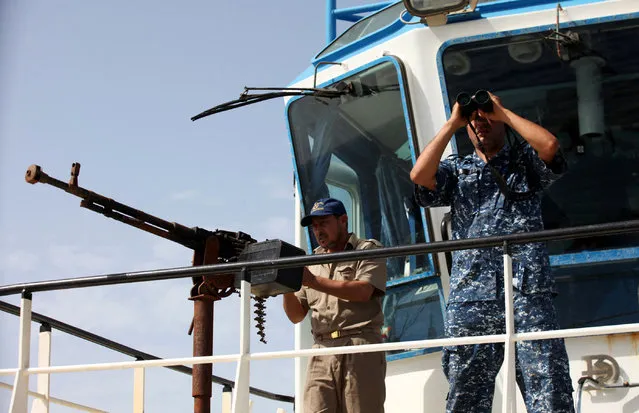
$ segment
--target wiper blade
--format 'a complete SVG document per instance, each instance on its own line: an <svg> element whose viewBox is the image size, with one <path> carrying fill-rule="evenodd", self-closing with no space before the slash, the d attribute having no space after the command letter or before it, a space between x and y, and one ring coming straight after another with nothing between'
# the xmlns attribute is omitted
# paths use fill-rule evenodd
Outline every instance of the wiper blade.
<svg viewBox="0 0 639 413"><path fill-rule="evenodd" d="M338 98L344 95L351 93L352 87L351 83L341 82L330 88L272 88L268 87L264 88L249 87L245 87L239 98L234 100L217 105L192 117L191 120L194 121L214 114L263 101L286 96L311 96L327 98ZM270 91L271 92L253 94L248 91L261 91Z"/></svg>

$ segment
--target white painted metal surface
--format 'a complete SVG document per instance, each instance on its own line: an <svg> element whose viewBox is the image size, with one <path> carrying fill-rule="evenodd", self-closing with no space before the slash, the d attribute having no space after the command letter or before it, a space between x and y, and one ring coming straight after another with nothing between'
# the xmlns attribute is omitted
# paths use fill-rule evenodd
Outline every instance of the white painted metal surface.
<svg viewBox="0 0 639 413"><path fill-rule="evenodd" d="M385 55L395 56L403 62L405 67L419 151L424 148L447 119L439 69L437 63L445 43L460 38L552 25L556 23L557 13L555 8L481 19L431 28L423 27L380 42L369 48L346 56L342 61L346 66L327 66L318 72L317 83L322 84L362 67ZM387 392L386 413L413 411L444 411L445 402L448 386L441 368L441 352L391 361L387 370ZM548 333L547 338L565 336L575 391L585 366L582 357L589 354L606 354L615 358L623 367L630 382L639 382L639 367L635 364L639 356L639 345L635 327L618 326L621 330L609 329L599 330L602 335L586 337L590 333L580 329L563 330L555 333ZM639 12L639 0L610 0L578 5L563 2L559 18L562 23L597 19L605 17ZM635 389L600 391L588 390L583 397L581 413L591 413L607 411L639 412L639 390ZM494 412L512 411L525 412L525 407L513 380L504 388L504 376L506 372L502 369L496 385ZM448 208L430 208L428 213L434 226L434 240L441 240L437 226ZM305 349L311 333L296 327L296 349ZM507 387L513 387L516 397L509 398L509 403L517 403L511 410L505 410L503 400ZM444 264L439 266L444 296L448 294L449 278ZM311 87L314 79L310 76L293 85L299 87ZM631 337L631 341L614 347L608 344L622 337ZM524 338L524 334L513 334L512 339L516 341ZM439 263L445 263L444 255L439 253ZM450 145L444 153L444 157L452 153ZM297 386L304 376L296 375ZM295 239L302 239L303 231L298 229L301 235ZM305 242L296 244L305 249ZM413 349L422 348L414 342ZM298 336L306 334L306 340ZM506 341L502 336L498 341Z"/></svg>
<svg viewBox="0 0 639 413"><path fill-rule="evenodd" d="M30 362L31 317L32 307L32 303L30 295L23 294L21 301L20 312L19 342L18 365L18 370L15 376L13 390L9 410L10 413L26 413L28 405L28 394L29 376L27 372Z"/></svg>
<svg viewBox="0 0 639 413"><path fill-rule="evenodd" d="M238 362L236 388L231 401L228 392L223 395L223 411L245 412L250 409L248 388L250 368L248 361L296 357L295 391L299 406L302 401L306 356L357 352L403 350L500 341L507 343L505 357L508 361L497 382L495 410L501 408L503 412L525 411L520 396L515 392L514 369L514 342L522 340L565 337L570 360L573 383L582 374L584 365L581 358L584 354L607 354L615 357L621 366L621 375L624 380L639 381L639 324L632 324L529 333L515 333L512 316L512 259L504 255L507 302L507 334L469 338L427 340L366 346L319 349L311 349L312 339L307 321L295 327L295 350L250 354L250 284L242 282L240 354L196 358L190 357L143 361L50 367L40 361L38 368L29 368L30 302L23 301L20 328L20 352L18 369L0 369L0 375L16 374L10 412L26 412L28 376L34 374L47 375L51 373L93 371L132 368L140 369L183 364ZM436 56L445 42L457 38L546 25L555 21L555 10L550 9L530 13L485 19L459 24L410 31L346 59L344 65L331 67L319 72L318 83L322 83L362 66L386 54L397 56L405 63L413 111L420 114L415 121L419 144L422 149L446 120ZM436 352L388 363L386 412L443 411L447 387L441 368L440 353ZM639 389L585 390L583 397L582 413L608 411L639 412ZM639 11L638 0L613 0L564 8L563 19L576 21ZM94 412L100 411L60 400L51 397L49 401ZM306 242L303 231L299 227L296 233L296 246L305 247ZM431 209L432 222L440 222L444 209ZM296 189L295 222L299 222L300 214L299 194ZM312 77L296 84L300 86L312 86ZM441 268L445 293L447 289L446 271ZM43 398L48 396L48 391L40 395L28 391L34 397ZM515 394L504 402L504 394ZM445 155L452 151L449 147Z"/></svg>
<svg viewBox="0 0 639 413"><path fill-rule="evenodd" d="M241 282L240 327L240 356L238 360L233 401L232 413L241 413L249 411L249 397L250 353L250 333L251 311L250 305L251 293L250 283L243 279Z"/></svg>
<svg viewBox="0 0 639 413"><path fill-rule="evenodd" d="M308 357L295 358L294 366L295 370L294 374L295 380L295 398L297 406L296 413L302 413L304 401L304 394L305 380L308 362ZM295 325L294 330L294 349L309 349L312 347L314 340L311 333L310 313L303 321ZM302 227L296 224L295 238L295 245L301 248L306 248L307 239ZM302 216L302 210L298 187L296 182L295 187L295 224L300 223Z"/></svg>
<svg viewBox="0 0 639 413"><path fill-rule="evenodd" d="M222 394L222 402L221 413L231 413L232 411L232 402L233 392L231 391L223 391Z"/></svg>
<svg viewBox="0 0 639 413"><path fill-rule="evenodd" d="M515 411L514 401L515 403L515 342L513 339L515 333L514 318L513 295L513 286L512 279L513 275L512 258L507 250L503 253L504 271L505 312L505 321L506 339L504 349L504 353L505 373L503 377L503 385L505 389L505 399L502 403L502 413L511 413Z"/></svg>
<svg viewBox="0 0 639 413"><path fill-rule="evenodd" d="M33 402L31 412L34 413L48 413L50 406L50 374L39 374L37 377L37 392L45 397L41 398L36 398ZM51 329L47 327L43 326L39 334L38 343L38 367L46 367L50 366L51 350Z"/></svg>
<svg viewBox="0 0 639 413"><path fill-rule="evenodd" d="M154 367L184 364L211 363L231 361L239 359L235 395L233 401L234 412L248 411L250 407L248 388L249 384L249 359L262 360L305 356L413 349L453 345L495 342L508 340L507 334L448 339L442 339L369 345L273 352L249 354L248 334L250 329L250 303L248 299L242 305L244 309L241 313L243 339L239 355L207 357L197 357L84 365L30 368L23 362L21 370L17 373L26 378L31 374L58 372L111 370L112 369ZM432 401L443 398L441 375L437 353L410 359L410 369L399 368L401 363L390 363L388 387L402 386L401 391L388 391L387 411L397 411L406 409L410 406L433 406ZM632 371L639 371L639 361L636 356L637 346L637 335L628 333L639 333L639 323L622 325L512 334L511 341L564 337L578 337L581 343L588 342L591 347L586 349L589 353L596 352L616 354L620 352L628 352L628 347L634 348L634 354L629 355L634 361ZM414 393L410 390L419 387L424 379L434 381L435 386L424 386L421 392ZM250 287L247 281L242 288L242 296L250 299ZM573 351L577 341L568 342L569 352ZM602 399L595 393L589 400L596 402ZM609 349L602 348L602 343L608 341ZM635 394L634 389L627 389L626 394ZM595 337L587 336L617 334L613 336ZM611 391L623 394L624 389ZM12 410L11 413L22 412L27 410ZM28 310L29 303L22 304ZM505 263L511 263L508 258ZM26 341L23 336L22 343ZM86 411L98 411L94 409Z"/></svg>
<svg viewBox="0 0 639 413"><path fill-rule="evenodd" d="M144 413L145 401L145 368L139 367L134 369L134 373L133 380L134 384L133 393L133 413Z"/></svg>
<svg viewBox="0 0 639 413"><path fill-rule="evenodd" d="M94 408L84 405L77 403L71 402L67 400L61 399L55 397L49 396L48 399L50 404L54 404L70 408L75 410L87 412L92 413L107 413L106 411ZM44 398L44 395L33 391L29 391L28 395L32 397L36 400L40 400ZM13 386L9 384L0 381L0 388L11 390L13 390Z"/></svg>

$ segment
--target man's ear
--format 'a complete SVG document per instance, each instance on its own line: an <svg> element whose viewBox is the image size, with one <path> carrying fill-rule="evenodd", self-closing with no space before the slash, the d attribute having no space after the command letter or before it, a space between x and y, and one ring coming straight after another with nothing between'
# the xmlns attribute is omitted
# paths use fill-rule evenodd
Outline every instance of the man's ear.
<svg viewBox="0 0 639 413"><path fill-rule="evenodd" d="M345 214L340 216L339 215L338 219L341 225L342 224L345 228L347 231L348 229L348 216Z"/></svg>

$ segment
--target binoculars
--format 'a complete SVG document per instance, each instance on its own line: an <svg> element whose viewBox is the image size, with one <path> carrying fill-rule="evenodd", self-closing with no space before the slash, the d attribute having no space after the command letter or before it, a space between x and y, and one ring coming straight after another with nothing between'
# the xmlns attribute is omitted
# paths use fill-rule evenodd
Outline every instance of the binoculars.
<svg viewBox="0 0 639 413"><path fill-rule="evenodd" d="M456 100L460 107L463 116L468 117L475 111L479 109L485 112L493 112L493 103L489 93L485 90L477 90L473 96L466 92L462 92L457 95Z"/></svg>

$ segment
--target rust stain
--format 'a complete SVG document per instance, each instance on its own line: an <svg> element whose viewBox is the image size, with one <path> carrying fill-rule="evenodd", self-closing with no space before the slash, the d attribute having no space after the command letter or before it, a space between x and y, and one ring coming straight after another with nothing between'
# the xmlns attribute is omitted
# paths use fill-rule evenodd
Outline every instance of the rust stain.
<svg viewBox="0 0 639 413"><path fill-rule="evenodd" d="M609 354L612 354L614 348L625 344L625 345L630 344L633 350L635 355L639 355L639 335L638 331L633 333L613 334L606 335L607 342Z"/></svg>

